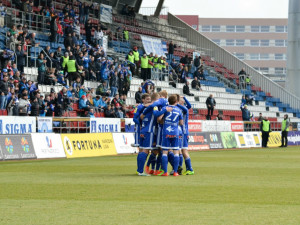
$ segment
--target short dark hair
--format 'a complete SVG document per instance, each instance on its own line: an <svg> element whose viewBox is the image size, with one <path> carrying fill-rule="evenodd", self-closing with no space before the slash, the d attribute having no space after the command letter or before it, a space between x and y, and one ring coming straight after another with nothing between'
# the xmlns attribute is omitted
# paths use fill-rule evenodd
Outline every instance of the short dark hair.
<svg viewBox="0 0 300 225"><path fill-rule="evenodd" d="M168 99L168 101L170 105L174 105L177 101L177 96L175 95L171 95Z"/></svg>
<svg viewBox="0 0 300 225"><path fill-rule="evenodd" d="M142 99L147 99L145 98L150 97L150 95L146 93L142 95Z"/></svg>

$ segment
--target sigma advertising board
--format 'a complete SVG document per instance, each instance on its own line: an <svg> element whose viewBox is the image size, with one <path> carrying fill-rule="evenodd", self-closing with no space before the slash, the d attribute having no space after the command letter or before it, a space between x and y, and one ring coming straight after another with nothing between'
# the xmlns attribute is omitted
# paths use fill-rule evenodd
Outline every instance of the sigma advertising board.
<svg viewBox="0 0 300 225"><path fill-rule="evenodd" d="M36 131L36 117L26 117L10 116L6 116L2 117L1 115L0 120L0 134L16 134L35 133Z"/></svg>
<svg viewBox="0 0 300 225"><path fill-rule="evenodd" d="M193 132L189 133L189 144L188 149L191 150L208 150L209 148L208 135L207 133L199 132Z"/></svg>
<svg viewBox="0 0 300 225"><path fill-rule="evenodd" d="M0 135L0 142L3 158L5 160L27 159L32 159L36 158L36 156L33 145L31 137L31 135L25 134L23 135Z"/></svg>
<svg viewBox="0 0 300 225"><path fill-rule="evenodd" d="M61 139L60 134L46 133L34 133L36 134L31 134L33 144L37 158L61 158L66 157Z"/></svg>
<svg viewBox="0 0 300 225"><path fill-rule="evenodd" d="M90 118L90 132L93 133L108 133L121 132L121 120L116 118Z"/></svg>
<svg viewBox="0 0 300 225"><path fill-rule="evenodd" d="M117 153L120 154L132 153L136 153L138 152L138 148L137 147L133 147L130 145L134 144L135 140L134 139L134 133L113 133L113 137Z"/></svg>

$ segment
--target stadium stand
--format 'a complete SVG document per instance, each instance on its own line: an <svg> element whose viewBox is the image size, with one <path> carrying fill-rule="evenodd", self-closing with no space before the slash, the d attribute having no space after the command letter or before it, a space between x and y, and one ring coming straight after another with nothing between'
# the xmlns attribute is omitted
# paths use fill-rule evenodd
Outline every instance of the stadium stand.
<svg viewBox="0 0 300 225"><path fill-rule="evenodd" d="M130 64L126 58L127 54L137 45L140 56L144 53L141 36L160 38L168 44L171 40L178 45L174 52L174 60L179 66L179 61L187 55L191 60L195 50L201 53L201 63L206 80L200 80L202 91L195 90L190 87L190 92L195 96L187 96L194 108L190 114L190 119L197 119L204 120L207 112L205 102L206 98L212 93L217 103L212 119L216 118L217 114L222 114L224 120L242 120L242 114L240 109L242 96L246 95L254 100L248 108L255 118L261 113L272 121L281 121L284 114L288 114L293 122L300 122L300 111L283 102L278 98L272 97L270 93L265 91L260 87L253 84L241 89L238 75L231 68L227 68L224 64L216 61L210 54L211 49L203 49L192 43L182 34L183 28L171 26L166 19L140 15L130 16L121 15L119 9L113 9L113 19L112 24L99 23L99 6L87 1L85 2L90 6L89 18L93 27L100 26L104 33L108 38L108 49L105 50L96 46L95 40L88 37L86 24L80 23L80 36L76 44L80 45L81 51L85 48L89 49L89 55L98 51L97 59L105 58L110 60L108 64L114 64L116 68L120 66L118 71L119 75L122 68L126 67L124 74L128 80L123 84L130 85L123 94L127 95L126 101L123 100L122 104L126 105L127 109L123 110L123 118L136 105L135 94L144 81L127 69ZM33 46L27 46L28 37L22 37L27 41L22 46L24 51L28 51L30 57L26 57L26 65L24 69L24 75L27 80L26 88L32 104L37 92L46 97L40 103L40 115L73 117L80 116L88 116L86 108L81 108L79 100L83 97L79 90L83 89L84 95L89 91L93 100L89 100L87 109L93 108L97 111L93 115L100 118L105 116L104 108L100 108L94 104L96 92L101 83L100 79L91 76L97 72L89 68L77 69L77 71L85 70L86 74L81 83L86 88L80 88L80 84L74 94L70 88L75 82L68 85L66 91L71 93L68 98L66 107L62 107L63 103L58 101L66 93L62 93L62 87L66 85L66 81L59 81L59 72L64 68L54 67L58 64L61 64L60 60L54 60L47 51L46 46L50 46L50 52L54 52L61 47L63 57L65 51L70 52L66 47L66 33L73 33L81 5L80 1L74 2L73 6L68 6L62 1L53 1L53 7L42 6L32 7L33 18L28 34L36 33L35 42L40 44ZM9 57L13 63L17 58L15 53L11 51L17 45L10 45L14 31L12 29L13 24L23 24L27 21L23 11L16 9L16 5L8 1L4 1L3 5L7 6L6 19L8 27L0 28L0 48L9 50L1 53L2 60L1 67L2 73L8 62L4 57ZM157 90L166 90L171 94L178 94L183 95L183 89L184 83L180 83L178 79L171 80L168 75L163 80L151 79ZM37 58L41 52L46 55L47 67L51 69L46 73L54 75L48 83L40 81L41 60ZM63 26L62 30L64 34L57 37L57 42L50 42L51 21L57 15L62 22L56 24ZM178 72L170 66L171 61L167 60L166 76L171 72L178 77ZM186 80L191 81L193 77L194 68L191 61ZM108 73L107 65L101 61L101 65L98 70L104 69ZM67 22L67 13L72 14L73 22ZM14 80L18 80L20 88L22 84L21 77L14 76ZM35 87L28 85L28 81L38 82ZM5 107L0 110L1 115L8 114ZM104 79L101 72L102 80L110 81L112 74ZM124 37L125 27L128 32L128 38ZM95 32L93 28L89 36L94 37ZM82 57L75 57L78 64ZM87 65L91 67L90 57ZM112 103L115 96L111 96ZM122 108L121 103L116 106ZM116 118L121 115L115 113ZM53 66L54 71L50 71ZM46 100L47 95L50 99Z"/></svg>

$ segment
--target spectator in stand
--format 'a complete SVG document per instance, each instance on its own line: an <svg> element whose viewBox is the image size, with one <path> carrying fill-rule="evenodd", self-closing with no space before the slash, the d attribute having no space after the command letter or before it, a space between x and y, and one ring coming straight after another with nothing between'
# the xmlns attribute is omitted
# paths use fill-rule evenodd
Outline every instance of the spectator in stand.
<svg viewBox="0 0 300 225"><path fill-rule="evenodd" d="M110 80L111 96L112 97L114 97L116 95L118 88L119 82L118 73L116 70L113 76L111 76Z"/></svg>
<svg viewBox="0 0 300 225"><path fill-rule="evenodd" d="M216 119L217 120L223 120L223 116L221 114L217 114Z"/></svg>
<svg viewBox="0 0 300 225"><path fill-rule="evenodd" d="M248 109L247 105L243 105L245 106L241 106L240 108L242 112L242 117L243 121L250 121L251 117L250 112ZM245 131L249 131L251 128L251 124L247 123L244 124L244 129Z"/></svg>
<svg viewBox="0 0 300 225"><path fill-rule="evenodd" d="M81 39L80 31L81 27L80 29L80 24L78 20L77 20L75 21L74 21L73 26L73 30L75 33L78 41L79 40Z"/></svg>
<svg viewBox="0 0 300 225"><path fill-rule="evenodd" d="M0 2L0 26L1 28L5 26L4 20L6 13L6 9L2 4L2 2Z"/></svg>
<svg viewBox="0 0 300 225"><path fill-rule="evenodd" d="M168 58L169 60L173 60L174 50L177 46L174 44L173 45L173 41L170 41L168 51Z"/></svg>
<svg viewBox="0 0 300 225"><path fill-rule="evenodd" d="M170 67L171 65L172 69L176 70L176 69L178 66L178 64L175 60L175 58L173 58L171 64L170 62Z"/></svg>
<svg viewBox="0 0 300 225"><path fill-rule="evenodd" d="M243 69L238 73L239 79L240 84L242 88L245 88L245 83L246 73L245 68L241 68Z"/></svg>
<svg viewBox="0 0 300 225"><path fill-rule="evenodd" d="M95 118L94 111L94 110L92 107L87 114L87 117L94 118Z"/></svg>
<svg viewBox="0 0 300 225"><path fill-rule="evenodd" d="M262 113L259 113L259 117L258 117L257 121L262 121L263 120Z"/></svg>
<svg viewBox="0 0 300 225"><path fill-rule="evenodd" d="M29 94L26 93L22 94L21 100L20 98L19 100L18 108L19 110L19 116L28 116L28 115L30 111L30 107L31 105L29 101L28 100L28 95Z"/></svg>
<svg viewBox="0 0 300 225"><path fill-rule="evenodd" d="M192 93L190 93L189 87L189 83L187 80L185 84L183 87L183 94L190 96L194 96L194 94Z"/></svg>
<svg viewBox="0 0 300 225"><path fill-rule="evenodd" d="M88 111L90 108L91 107L87 105L87 100L86 95L82 95L79 101L79 109L85 109L83 110Z"/></svg>
<svg viewBox="0 0 300 225"><path fill-rule="evenodd" d="M132 73L132 75L135 75L135 65L133 51L131 50L126 57L127 61L128 59L130 70Z"/></svg>
<svg viewBox="0 0 300 225"><path fill-rule="evenodd" d="M72 36L73 50L74 53L74 49L76 45L77 47L78 41L78 40L75 32L72 32Z"/></svg>
<svg viewBox="0 0 300 225"><path fill-rule="evenodd" d="M99 83L101 84L97 87L96 92L97 95L105 96L109 96L111 92L107 89L107 83L105 80L103 83Z"/></svg>
<svg viewBox="0 0 300 225"><path fill-rule="evenodd" d="M90 20L87 20L85 24L86 37L86 41L90 44L92 44L91 36L92 34L92 30L93 28Z"/></svg>
<svg viewBox="0 0 300 225"><path fill-rule="evenodd" d="M0 99L0 109L6 109L7 103L7 96L10 90L9 85L8 79L8 75L6 73L4 76L3 74L3 78L0 82L0 90L1 94ZM4 72L7 70L5 69L2 71Z"/></svg>
<svg viewBox="0 0 300 225"><path fill-rule="evenodd" d="M244 94L242 97L241 107L242 106L246 105L246 100Z"/></svg>
<svg viewBox="0 0 300 225"><path fill-rule="evenodd" d="M44 59L44 54L42 53L41 52L37 61L38 73L38 83L41 84L45 84L46 68L46 64L47 60Z"/></svg>
<svg viewBox="0 0 300 225"><path fill-rule="evenodd" d="M206 105L208 110L207 119L207 120L211 120L211 117L213 114L214 109L216 105L216 103L215 99L214 99L212 94L210 94L206 101Z"/></svg>
<svg viewBox="0 0 300 225"><path fill-rule="evenodd" d="M115 115L115 111L113 110L111 105L108 105L104 112L105 116L105 117L110 118L115 118L116 116Z"/></svg>
<svg viewBox="0 0 300 225"><path fill-rule="evenodd" d="M72 35L70 32L68 35L64 40L64 45L66 49L68 46L69 46L73 48L74 44L73 42Z"/></svg>
<svg viewBox="0 0 300 225"><path fill-rule="evenodd" d="M16 46L22 42L18 40L18 33L16 33L10 37L7 42L7 48L13 50L11 51L15 51L16 50Z"/></svg>
<svg viewBox="0 0 300 225"><path fill-rule="evenodd" d="M191 63L190 62L188 55L185 55L185 57L183 57L180 59L180 63L184 65L185 66L186 66Z"/></svg>
<svg viewBox="0 0 300 225"><path fill-rule="evenodd" d="M201 56L199 55L200 56L196 56L194 60L194 65L196 68L197 71L199 67L200 67L201 63Z"/></svg>
<svg viewBox="0 0 300 225"><path fill-rule="evenodd" d="M31 102L31 112L30 116L39 116L40 112L39 114L40 109L39 102L38 104L38 99L35 97L34 97Z"/></svg>
<svg viewBox="0 0 300 225"><path fill-rule="evenodd" d="M139 67L140 63L139 65L140 58L138 50L139 49L135 46L134 45L133 52L134 57L134 61L136 68L136 72L132 74L134 74L138 76L139 74Z"/></svg>
<svg viewBox="0 0 300 225"><path fill-rule="evenodd" d="M182 71L181 70L180 79L180 83L186 83L186 80L188 76L188 68L186 65Z"/></svg>
<svg viewBox="0 0 300 225"><path fill-rule="evenodd" d="M128 6L129 10L128 16L135 17L135 12L134 7L129 7Z"/></svg>
<svg viewBox="0 0 300 225"><path fill-rule="evenodd" d="M143 95L142 91L142 87L139 87L138 91L135 93L135 99L137 104L143 103L142 102L142 93Z"/></svg>
<svg viewBox="0 0 300 225"><path fill-rule="evenodd" d="M147 79L151 79L152 76L151 75L154 64L153 62L154 56L153 58L153 54L152 51L148 57L148 62L147 75Z"/></svg>
<svg viewBox="0 0 300 225"><path fill-rule="evenodd" d="M98 26L94 32L94 36L95 44L99 44L99 46L102 46L103 44L103 37L104 35L100 25L98 25Z"/></svg>
<svg viewBox="0 0 300 225"><path fill-rule="evenodd" d="M24 72L25 60L26 55L27 53L22 50L22 46L20 45L18 45L16 53L17 59L17 67L20 72Z"/></svg>
<svg viewBox="0 0 300 225"><path fill-rule="evenodd" d="M55 14L51 16L50 27L50 32L51 34L50 38L50 42L57 42L57 30L58 32L57 20L58 16Z"/></svg>
<svg viewBox="0 0 300 225"><path fill-rule="evenodd" d="M194 77L194 79L191 83L192 89L195 89L199 91L200 89L202 92L200 81L198 81L197 77Z"/></svg>
<svg viewBox="0 0 300 225"><path fill-rule="evenodd" d="M129 9L127 8L129 8L128 4L125 4L122 9L121 12L122 15L128 16L129 14Z"/></svg>
<svg viewBox="0 0 300 225"><path fill-rule="evenodd" d="M145 53L142 58L141 56L141 64L140 62L141 66L141 77L145 82L147 79L148 65L148 61L149 61L147 56Z"/></svg>
<svg viewBox="0 0 300 225"><path fill-rule="evenodd" d="M17 116L19 115L18 108L19 101L17 96L14 94L12 94L10 100L8 101L7 108L8 116Z"/></svg>

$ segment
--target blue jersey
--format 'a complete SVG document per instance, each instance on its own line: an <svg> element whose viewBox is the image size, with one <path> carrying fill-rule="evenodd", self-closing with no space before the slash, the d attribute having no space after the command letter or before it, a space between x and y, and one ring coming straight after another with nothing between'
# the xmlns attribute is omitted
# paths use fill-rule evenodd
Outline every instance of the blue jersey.
<svg viewBox="0 0 300 225"><path fill-rule="evenodd" d="M182 110L183 118L184 125L182 126L182 130L183 134L184 134L188 135L189 131L188 130L188 124L189 114L189 110L191 107L191 105L188 100L184 97L184 99L186 103L187 106L183 106L179 104L178 103L177 107Z"/></svg>
<svg viewBox="0 0 300 225"><path fill-rule="evenodd" d="M134 114L133 121L134 121L136 125L140 125L141 121L140 119L140 115L141 115L145 107L143 104L139 104L136 108L134 112Z"/></svg>
<svg viewBox="0 0 300 225"><path fill-rule="evenodd" d="M141 132L142 133L151 133L155 132L155 128L156 124L157 124L155 114L154 116L153 110L149 110L151 111L145 112L147 113L143 112L144 117L142 121Z"/></svg>
<svg viewBox="0 0 300 225"><path fill-rule="evenodd" d="M182 112L180 109L175 106L168 106L173 108L174 109L170 112L167 112L167 110L164 114L164 118L163 131L163 135L166 136L177 136L179 135L179 131L178 126L179 128L179 121L183 119ZM162 110L162 111L166 110L166 108L165 106Z"/></svg>

